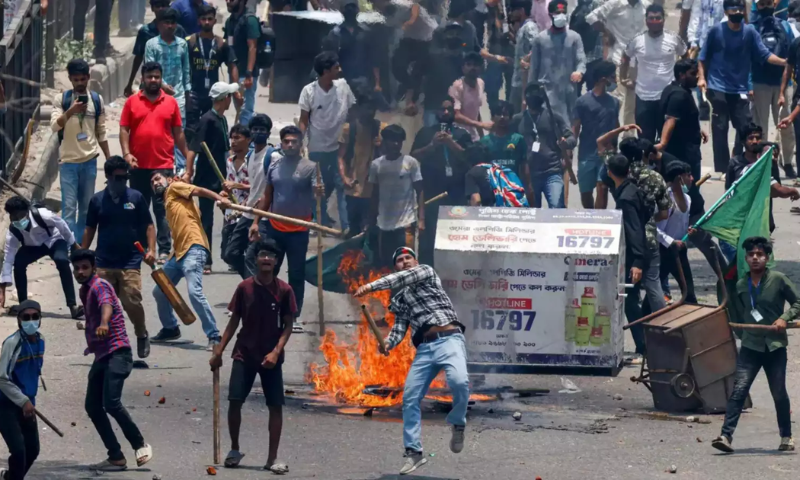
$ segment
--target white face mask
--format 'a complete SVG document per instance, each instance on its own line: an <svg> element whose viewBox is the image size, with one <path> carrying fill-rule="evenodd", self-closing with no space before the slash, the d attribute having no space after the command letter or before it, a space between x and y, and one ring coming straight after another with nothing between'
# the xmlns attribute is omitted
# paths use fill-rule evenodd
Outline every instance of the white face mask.
<svg viewBox="0 0 800 480"><path fill-rule="evenodd" d="M29 336L33 336L38 332L40 324L40 320L31 320L29 321L21 321L21 326L24 333Z"/></svg>
<svg viewBox="0 0 800 480"><path fill-rule="evenodd" d="M557 28L564 28L567 24L567 18L566 14L561 13L563 14L557 14L553 16L552 21L554 27Z"/></svg>

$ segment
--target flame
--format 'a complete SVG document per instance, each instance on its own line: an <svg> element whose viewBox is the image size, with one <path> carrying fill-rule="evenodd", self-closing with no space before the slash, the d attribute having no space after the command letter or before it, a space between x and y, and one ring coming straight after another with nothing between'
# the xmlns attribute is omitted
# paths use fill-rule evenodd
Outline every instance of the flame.
<svg viewBox="0 0 800 480"><path fill-rule="evenodd" d="M479 402L493 401L498 399L497 395L479 394L473 394L475 393L469 395L469 400ZM424 398L431 400L448 403L452 403L452 395L428 395Z"/></svg>
<svg viewBox="0 0 800 480"><path fill-rule="evenodd" d="M326 364L310 364L307 380L313 384L316 392L330 396L337 403L374 407L397 405L402 402L402 391L407 373L415 355L415 350L410 341L410 330L403 341L393 349L388 357L381 355L378 350L376 341L369 329L366 320L362 318L352 342L340 341L332 330L327 330L320 347ZM365 257L363 251L355 250L344 253L338 272L352 294L360 286L378 279L388 273L389 270L361 272ZM391 328L394 324L394 315L389 312L390 290L368 293L365 302L374 319L384 318ZM362 393L367 385L379 385L386 388L397 389L398 393L384 397ZM431 384L431 388L443 388L445 384L442 373Z"/></svg>

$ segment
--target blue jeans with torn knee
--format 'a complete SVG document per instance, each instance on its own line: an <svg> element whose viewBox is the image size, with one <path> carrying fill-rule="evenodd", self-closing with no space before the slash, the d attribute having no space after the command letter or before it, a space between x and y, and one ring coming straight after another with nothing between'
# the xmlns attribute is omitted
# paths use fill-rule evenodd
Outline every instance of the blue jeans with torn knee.
<svg viewBox="0 0 800 480"><path fill-rule="evenodd" d="M190 304L201 322L204 332L209 339L216 338L220 336L211 308L203 291L202 279L204 266L209 253L203 246L196 244L191 246L187 253L179 260L174 256L164 265L163 269L172 283L177 287L178 282L183 278L187 279ZM157 304L157 313L164 329L172 329L178 326L178 320L169 301L160 288L156 285L153 290L153 295Z"/></svg>
<svg viewBox="0 0 800 480"><path fill-rule="evenodd" d="M466 356L466 341L464 335L459 333L421 344L417 348L416 354L406 379L403 398L403 421L404 425L403 438L405 449L419 452L423 451L421 440L421 415L420 402L425 396L431 383L441 370L444 369L448 386L452 394L453 400L452 409L447 417L447 423L457 426L465 426L469 395L469 389Z"/></svg>

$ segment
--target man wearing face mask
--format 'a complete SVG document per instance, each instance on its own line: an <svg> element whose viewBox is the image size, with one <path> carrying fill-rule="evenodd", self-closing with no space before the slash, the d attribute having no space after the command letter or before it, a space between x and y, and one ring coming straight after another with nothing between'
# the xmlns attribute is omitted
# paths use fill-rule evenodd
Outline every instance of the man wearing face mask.
<svg viewBox="0 0 800 480"><path fill-rule="evenodd" d="M380 70L375 56L377 52L375 39L372 38L372 33L368 27L358 22L357 17L359 13L359 5L357 0L344 0L340 6L340 10L344 18L343 22L333 28L323 40L322 51L329 51L337 54L342 70L342 76L350 85L355 79L362 78L370 82L373 87L380 89Z"/></svg>
<svg viewBox="0 0 800 480"><path fill-rule="evenodd" d="M428 220L428 232L420 237L419 246L420 259L426 264L433 265L433 259L435 234L438 218L438 210L440 205L463 205L466 200L464 177L470 166L466 161L464 151L473 142L467 131L454 124L455 116L453 99L446 99L441 103L437 116L438 124L422 128L415 137L411 152L411 156L419 161L422 178L422 189L428 198L432 198L444 192L448 194L443 200L425 206L425 216Z"/></svg>
<svg viewBox="0 0 800 480"><path fill-rule="evenodd" d="M193 135L197 130L201 117L213 107L213 100L209 94L211 87L219 81L220 75L220 68L223 63L228 64L230 76L230 83L234 84L238 83L238 71L233 51L227 44L222 37L214 35L214 29L217 11L213 6L202 5L197 8L200 32L192 35L187 39L189 50L189 58L192 88L189 94L190 101L186 107L186 130L187 140L191 142Z"/></svg>
<svg viewBox="0 0 800 480"><path fill-rule="evenodd" d="M548 4L548 9L553 25L548 29L538 34L533 41L530 59L529 83L538 83L544 86L551 103L553 112L565 119L571 118L577 98L575 94L575 84L580 83L586 70L586 58L582 41L579 34L567 28L567 0L554 0Z"/></svg>
<svg viewBox="0 0 800 480"><path fill-rule="evenodd" d="M647 7L646 12L647 31L636 36L627 46L622 56L621 77L627 78L632 59L638 67L635 88L636 98L635 119L641 130L640 138L655 141L661 128L663 117L660 106L661 93L669 83L677 57L685 55L687 49L685 43L677 34L664 30L665 12L661 5L654 4Z"/></svg>
<svg viewBox="0 0 800 480"><path fill-rule="evenodd" d="M59 274L63 291L73 319L77 319L83 316L83 308L77 306L74 285L68 257L70 248L81 248L75 241L75 237L64 220L45 208L34 207L22 197L15 196L6 201L5 208L12 222L7 231L3 264L0 276L0 307L5 307L6 289L13 281L16 285L18 300L23 303L27 298L27 266L48 255L54 262ZM12 307L13 312L19 307Z"/></svg>
<svg viewBox="0 0 800 480"><path fill-rule="evenodd" d="M82 248L86 249L90 247L97 232L98 237L96 252L97 274L114 288L133 326L137 340L137 353L139 358L146 358L149 354L150 348L144 309L142 305L141 264L143 260L149 265L154 265L156 248L156 233L147 203L141 193L128 187L129 166L121 156L112 156L104 165L107 185L105 189L95 194L90 201L87 224L83 239ZM149 248L146 254L142 255L133 245L136 240Z"/></svg>
<svg viewBox="0 0 800 480"><path fill-rule="evenodd" d="M745 7L745 0L725 0L723 5L728 18L727 22L717 24L710 29L705 43L700 53L699 61L698 87L702 90L707 90L707 96L712 105L712 136L715 172L726 173L731 157L728 142L728 122L730 121L737 130L752 122L748 95L750 91L750 75L753 66L759 67L766 62L773 65L786 66L786 60L775 55L766 48L757 30L751 25L743 24Z"/></svg>
<svg viewBox="0 0 800 480"><path fill-rule="evenodd" d="M600 60L591 71L592 78L587 80L593 83L592 90L581 96L576 102L572 119L572 129L574 137L579 139L578 154L578 180L583 209L606 208L608 196L608 187L603 181L605 167L604 162L597 150L597 138L619 127L619 119L620 101L608 93L616 89L616 66L610 61ZM597 204L594 203L593 192L597 187ZM616 138L613 138L611 147L616 149Z"/></svg>
<svg viewBox="0 0 800 480"><path fill-rule="evenodd" d="M36 396L41 375L45 350L44 338L39 331L41 324L41 306L33 300L27 300L21 303L17 318L18 330L5 340L0 351L0 433L5 441L9 451L8 468L0 468L0 479L24 479L39 454L40 449L38 427L35 411Z"/></svg>

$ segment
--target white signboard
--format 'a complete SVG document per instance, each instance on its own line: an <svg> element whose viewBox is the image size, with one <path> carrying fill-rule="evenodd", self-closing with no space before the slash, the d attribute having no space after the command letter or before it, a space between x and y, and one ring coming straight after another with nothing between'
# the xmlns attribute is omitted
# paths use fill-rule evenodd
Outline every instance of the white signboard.
<svg viewBox="0 0 800 480"><path fill-rule="evenodd" d="M624 283L624 248L621 213L613 210L549 210L459 206L440 207L435 246L437 271L466 329L469 361L475 363L498 363L615 368L621 362L623 341L622 326L624 319L620 283Z"/></svg>

